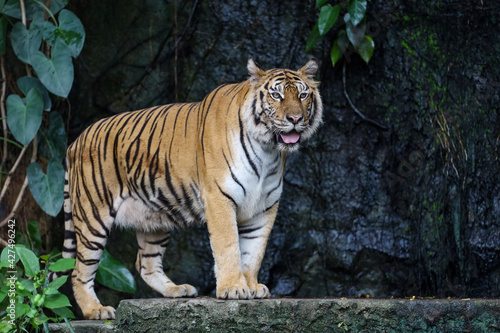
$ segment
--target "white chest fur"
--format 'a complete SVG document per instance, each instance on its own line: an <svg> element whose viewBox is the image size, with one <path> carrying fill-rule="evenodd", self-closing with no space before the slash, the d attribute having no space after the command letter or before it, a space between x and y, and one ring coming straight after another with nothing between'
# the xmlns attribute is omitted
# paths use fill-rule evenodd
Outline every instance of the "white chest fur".
<svg viewBox="0 0 500 333"><path fill-rule="evenodd" d="M237 219L239 224L243 224L255 216L263 212L274 204L279 200L282 190L282 186L283 166L281 152L274 150L266 150L258 143L247 137L243 141L246 148L241 145L236 148L233 152L233 162L230 172L225 181L225 187L233 198L237 204Z"/></svg>

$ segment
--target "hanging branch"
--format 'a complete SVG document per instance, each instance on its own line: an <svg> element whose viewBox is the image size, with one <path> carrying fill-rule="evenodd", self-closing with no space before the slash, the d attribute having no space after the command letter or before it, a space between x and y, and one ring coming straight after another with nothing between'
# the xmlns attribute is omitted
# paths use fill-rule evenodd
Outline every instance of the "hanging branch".
<svg viewBox="0 0 500 333"><path fill-rule="evenodd" d="M354 111L364 120L371 123L376 126L382 129L386 130L389 129L385 126L379 123L378 122L367 117L360 111L357 108L353 103L350 98L347 92L346 85L346 67L344 62L343 69L343 82L344 94L347 100Z"/></svg>

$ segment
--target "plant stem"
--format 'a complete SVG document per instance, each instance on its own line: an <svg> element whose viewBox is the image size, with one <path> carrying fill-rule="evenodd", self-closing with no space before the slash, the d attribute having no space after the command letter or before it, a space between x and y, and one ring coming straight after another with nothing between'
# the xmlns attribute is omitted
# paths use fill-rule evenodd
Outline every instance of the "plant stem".
<svg viewBox="0 0 500 333"><path fill-rule="evenodd" d="M0 222L0 228L4 226L7 222L15 216L22 200L25 191L28 186L28 177L26 174L24 182L21 189L18 194L16 201L10 213L4 220ZM33 149L32 152L31 161L32 163L36 161L37 155L37 137L36 135L32 142Z"/></svg>
<svg viewBox="0 0 500 333"><path fill-rule="evenodd" d="M21 20L24 26L27 28L26 15L25 5L24 0L20 0L21 18ZM29 77L31 77L31 70L28 64L25 64L25 66L28 78Z"/></svg>
<svg viewBox="0 0 500 333"><path fill-rule="evenodd" d="M28 147L24 146L17 159L10 171L9 171L7 175L6 180L2 188L2 190L0 194L0 202L2 202L2 200L10 184L12 174L14 173L18 166L27 148Z"/></svg>
<svg viewBox="0 0 500 333"><path fill-rule="evenodd" d="M351 100L347 92L346 85L346 67L344 62L343 69L343 78L344 94L348 102L354 111L364 120L373 124L382 129L387 130L387 127L371 119L366 117L362 112L358 110Z"/></svg>
<svg viewBox="0 0 500 333"><path fill-rule="evenodd" d="M3 54L0 54L0 69L2 78L2 82L0 100L0 106L2 121L3 137L7 139L7 133L8 133L7 129L6 112L5 107L6 83L7 79L6 78L4 59ZM1 163L2 167L4 165L7 159L7 141L3 141L3 155Z"/></svg>

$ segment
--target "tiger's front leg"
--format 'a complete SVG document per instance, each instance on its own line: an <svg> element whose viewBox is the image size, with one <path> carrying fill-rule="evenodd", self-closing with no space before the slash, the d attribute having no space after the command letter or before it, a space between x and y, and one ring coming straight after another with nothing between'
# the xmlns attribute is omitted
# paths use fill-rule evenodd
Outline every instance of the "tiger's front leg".
<svg viewBox="0 0 500 333"><path fill-rule="evenodd" d="M216 292L217 298L224 299L247 299L251 298L250 290L245 277L242 271L240 251L238 239L238 230L236 220L236 208L235 203L219 188L217 188L207 195L210 199L207 200L205 214L213 254L215 262L215 271L217 283Z"/></svg>
<svg viewBox="0 0 500 333"><path fill-rule="evenodd" d="M270 209L258 215L243 225L238 226L243 275L245 276L252 298L269 298L270 294L269 289L263 284L258 283L258 275L265 252L267 241L274 223L277 214L278 206L277 201Z"/></svg>

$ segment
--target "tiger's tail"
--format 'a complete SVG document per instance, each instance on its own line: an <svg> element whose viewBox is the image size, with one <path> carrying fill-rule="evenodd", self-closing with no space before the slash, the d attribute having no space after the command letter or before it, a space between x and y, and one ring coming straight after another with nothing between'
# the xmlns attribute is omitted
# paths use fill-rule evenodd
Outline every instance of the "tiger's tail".
<svg viewBox="0 0 500 333"><path fill-rule="evenodd" d="M69 194L69 179L68 172L66 169L65 174L64 197L64 204L63 208L64 212L64 222L65 226L64 237L64 241L62 249L62 258L76 258L76 236L72 217L71 200ZM59 272L49 272L49 282L61 276L70 274L71 270L67 270Z"/></svg>

